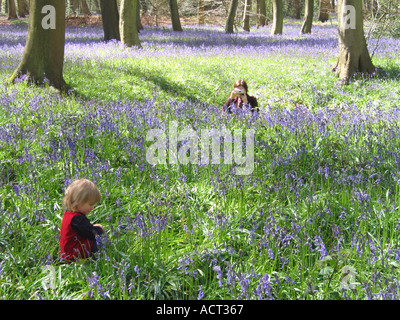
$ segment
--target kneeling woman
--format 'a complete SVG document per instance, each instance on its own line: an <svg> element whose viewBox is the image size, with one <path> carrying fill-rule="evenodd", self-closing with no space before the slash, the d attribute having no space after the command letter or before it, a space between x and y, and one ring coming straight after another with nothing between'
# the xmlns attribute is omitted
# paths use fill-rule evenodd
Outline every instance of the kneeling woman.
<svg viewBox="0 0 400 320"><path fill-rule="evenodd" d="M237 80L234 84L234 90L232 91L230 96L222 108L222 111L227 111L225 112L231 113L238 110L249 110L253 113L254 111L258 111L258 103L256 98L248 95L248 86L244 80Z"/></svg>

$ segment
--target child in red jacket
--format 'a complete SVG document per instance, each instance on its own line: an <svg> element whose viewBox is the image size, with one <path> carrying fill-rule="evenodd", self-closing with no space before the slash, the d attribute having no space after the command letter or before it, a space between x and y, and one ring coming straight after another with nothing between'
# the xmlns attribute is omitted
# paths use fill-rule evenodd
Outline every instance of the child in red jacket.
<svg viewBox="0 0 400 320"><path fill-rule="evenodd" d="M94 183L86 179L80 179L73 182L69 185L65 192L65 196L63 200L63 207L65 211L61 225L60 238L60 258L69 261L74 261L90 257L92 253L97 251L95 236L104 233L104 229L102 225L98 224L91 224L89 220L86 216L93 210L95 204L99 202L100 198L100 193Z"/></svg>

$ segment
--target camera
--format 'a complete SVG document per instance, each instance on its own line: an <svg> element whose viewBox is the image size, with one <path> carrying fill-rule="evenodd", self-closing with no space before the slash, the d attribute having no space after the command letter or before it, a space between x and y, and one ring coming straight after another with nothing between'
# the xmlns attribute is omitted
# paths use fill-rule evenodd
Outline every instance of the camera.
<svg viewBox="0 0 400 320"><path fill-rule="evenodd" d="M236 94L244 94L244 90L242 89L235 89Z"/></svg>

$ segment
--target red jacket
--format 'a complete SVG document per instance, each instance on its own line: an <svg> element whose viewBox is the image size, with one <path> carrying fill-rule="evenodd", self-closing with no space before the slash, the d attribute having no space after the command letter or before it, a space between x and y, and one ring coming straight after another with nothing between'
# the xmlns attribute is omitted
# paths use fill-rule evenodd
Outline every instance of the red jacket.
<svg viewBox="0 0 400 320"><path fill-rule="evenodd" d="M60 237L60 254L62 259L66 259L72 261L80 259L88 258L91 254L94 244L94 240L89 239L84 237L74 230L71 224L71 220L76 216L82 216L82 214L77 212L71 212L65 211L63 219L61 224Z"/></svg>

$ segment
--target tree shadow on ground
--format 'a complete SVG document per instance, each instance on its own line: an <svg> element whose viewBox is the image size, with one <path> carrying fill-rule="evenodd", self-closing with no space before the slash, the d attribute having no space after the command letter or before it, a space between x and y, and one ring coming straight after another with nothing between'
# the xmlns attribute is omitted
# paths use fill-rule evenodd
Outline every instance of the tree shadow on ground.
<svg viewBox="0 0 400 320"><path fill-rule="evenodd" d="M214 90L201 85L201 81L193 84L189 87L185 82L181 83L172 79L168 79L161 71L157 70L150 72L146 71L137 66L127 66L118 69L119 74L123 74L124 80L128 80L133 86L143 84L144 88L142 93L152 94L155 98L159 94L164 97L170 97L174 100L188 101L197 105L222 105L225 101L225 96L222 103L220 96L219 98ZM125 92L119 86L119 82L115 82L115 78L108 78L111 73L112 75L115 71L114 67L106 63L98 62L97 69L103 71L107 78L103 78L104 88L98 88L99 92L111 91L115 91ZM93 96L82 93L77 87L73 93L83 100L92 100L98 98ZM148 97L145 98L128 93L124 98L131 100L142 100L150 98ZM82 77L91 77L90 70L81 70ZM212 103L201 97L209 97L214 95L215 99ZM225 71L221 68L217 70L212 71L220 74ZM227 88L227 95L230 91L230 88ZM208 70L203 71L208 75ZM107 69L113 72L106 71Z"/></svg>
<svg viewBox="0 0 400 320"><path fill-rule="evenodd" d="M376 65L377 68L375 77L379 79L387 79L400 81L400 65L396 65L392 64L391 65L380 67L382 66Z"/></svg>

